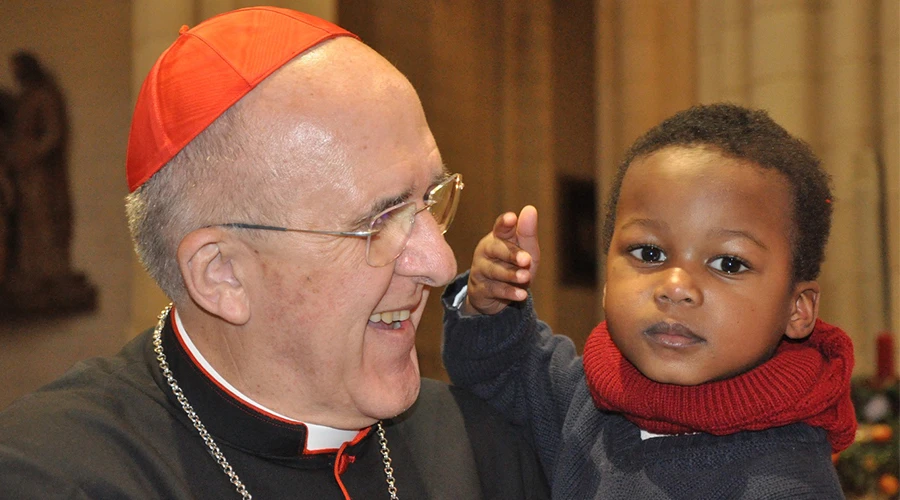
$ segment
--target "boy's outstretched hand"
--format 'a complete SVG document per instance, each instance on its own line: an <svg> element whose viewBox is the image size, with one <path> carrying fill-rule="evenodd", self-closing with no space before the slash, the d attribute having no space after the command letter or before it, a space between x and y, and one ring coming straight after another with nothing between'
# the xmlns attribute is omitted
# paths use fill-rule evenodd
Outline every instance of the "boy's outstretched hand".
<svg viewBox="0 0 900 500"><path fill-rule="evenodd" d="M504 213L496 219L493 230L480 240L475 250L467 287L467 294L464 312L468 314L497 314L511 302L524 300L527 296L527 289L535 276L540 257L540 252L537 234L537 212L534 206L528 205L523 208L518 216L511 212Z"/></svg>

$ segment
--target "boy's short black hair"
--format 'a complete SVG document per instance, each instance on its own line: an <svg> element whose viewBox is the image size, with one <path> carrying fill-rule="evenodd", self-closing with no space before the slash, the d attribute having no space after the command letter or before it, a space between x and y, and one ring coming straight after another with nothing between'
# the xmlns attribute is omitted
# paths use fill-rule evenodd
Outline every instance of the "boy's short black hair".
<svg viewBox="0 0 900 500"><path fill-rule="evenodd" d="M793 211L793 224L792 245L794 282L814 280L819 274L831 225L833 197L830 188L830 177L821 167L821 163L806 143L792 136L763 110L754 110L731 104L720 103L695 106L675 114L641 136L628 151L619 167L611 188L603 231L604 251L608 253L616 221L616 207L623 179L628 168L634 160L670 146L698 147L707 146L718 150L727 156L750 161L764 168L777 170L784 175L791 187Z"/></svg>

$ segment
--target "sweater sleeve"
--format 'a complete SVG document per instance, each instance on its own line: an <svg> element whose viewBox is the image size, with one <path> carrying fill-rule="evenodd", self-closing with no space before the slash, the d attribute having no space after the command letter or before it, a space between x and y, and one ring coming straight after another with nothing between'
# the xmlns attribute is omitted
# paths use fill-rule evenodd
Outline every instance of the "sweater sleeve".
<svg viewBox="0 0 900 500"><path fill-rule="evenodd" d="M512 304L496 315L463 316L453 302L467 282L467 273L458 277L446 289L443 297L444 319L443 361L452 382L487 401L512 423L522 426L536 447L546 471L552 470L561 439L563 423L575 390L584 380L581 360L570 337L554 335L549 326L536 318L531 296L525 301Z"/></svg>

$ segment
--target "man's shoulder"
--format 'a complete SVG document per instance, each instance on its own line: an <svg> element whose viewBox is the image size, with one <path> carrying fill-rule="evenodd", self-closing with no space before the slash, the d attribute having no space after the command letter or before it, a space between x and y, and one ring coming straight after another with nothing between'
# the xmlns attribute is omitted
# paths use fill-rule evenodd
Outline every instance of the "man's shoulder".
<svg viewBox="0 0 900 500"><path fill-rule="evenodd" d="M148 476L155 474L166 464L157 449L158 443L179 443L181 428L172 424L175 419L162 389L150 373L147 349L144 339L138 338L116 356L80 361L58 379L36 391L19 398L0 413L0 484L17 492L19 498L94 498L100 490L118 498L134 498L134 492L146 490Z"/></svg>
<svg viewBox="0 0 900 500"><path fill-rule="evenodd" d="M36 433L45 436L56 433L71 433L68 439L74 441L88 438L98 422L103 421L108 423L126 420L141 407L148 405L140 402L161 399L163 395L150 374L142 355L143 339L134 339L116 356L94 358L78 362L58 378L37 390L21 397L0 412L0 439L7 442L14 441L27 442L26 436Z"/></svg>

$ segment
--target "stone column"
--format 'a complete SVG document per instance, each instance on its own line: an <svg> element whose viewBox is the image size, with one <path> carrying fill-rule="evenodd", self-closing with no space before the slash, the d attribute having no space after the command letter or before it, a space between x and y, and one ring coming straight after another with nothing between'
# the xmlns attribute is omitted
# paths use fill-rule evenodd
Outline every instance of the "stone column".
<svg viewBox="0 0 900 500"><path fill-rule="evenodd" d="M706 104L721 101L726 101L738 104L748 104L750 100L751 81L750 52L751 46L749 4L743 0L698 0L696 12L697 34L697 93L698 101Z"/></svg>
<svg viewBox="0 0 900 500"><path fill-rule="evenodd" d="M896 0L879 0L878 17L880 23L879 38L877 43L880 80L880 99L876 105L880 112L880 145L881 159L884 170L885 211L888 267L889 271L886 277L889 290L890 321L887 326L896 336L900 336L900 3ZM894 358L900 363L900 350ZM900 343L895 341L895 346L900 349Z"/></svg>
<svg viewBox="0 0 900 500"><path fill-rule="evenodd" d="M814 14L806 0L785 0L781 1L752 1L748 10L750 46L748 55L750 64L749 80L750 88L750 105L767 109L775 120L793 134L811 142L815 140L815 86L816 35Z"/></svg>
<svg viewBox="0 0 900 500"><path fill-rule="evenodd" d="M884 294L884 259L888 258L882 245L880 231L879 154L876 148L876 129L878 122L876 109L878 81L875 61L877 33L875 2L869 0L856 2L830 1L821 3L819 29L820 87L816 120L819 132L815 148L833 178L833 190L836 200L831 237L821 278L822 287L821 314L824 319L835 323L848 331L854 340L857 372L866 375L873 373L875 349L874 339L878 332L887 327Z"/></svg>
<svg viewBox="0 0 900 500"><path fill-rule="evenodd" d="M262 5L266 5L287 8L307 13L335 23L337 15L337 0L270 0L263 2L256 0L192 0L196 4L195 11L197 22L221 13L240 8Z"/></svg>

